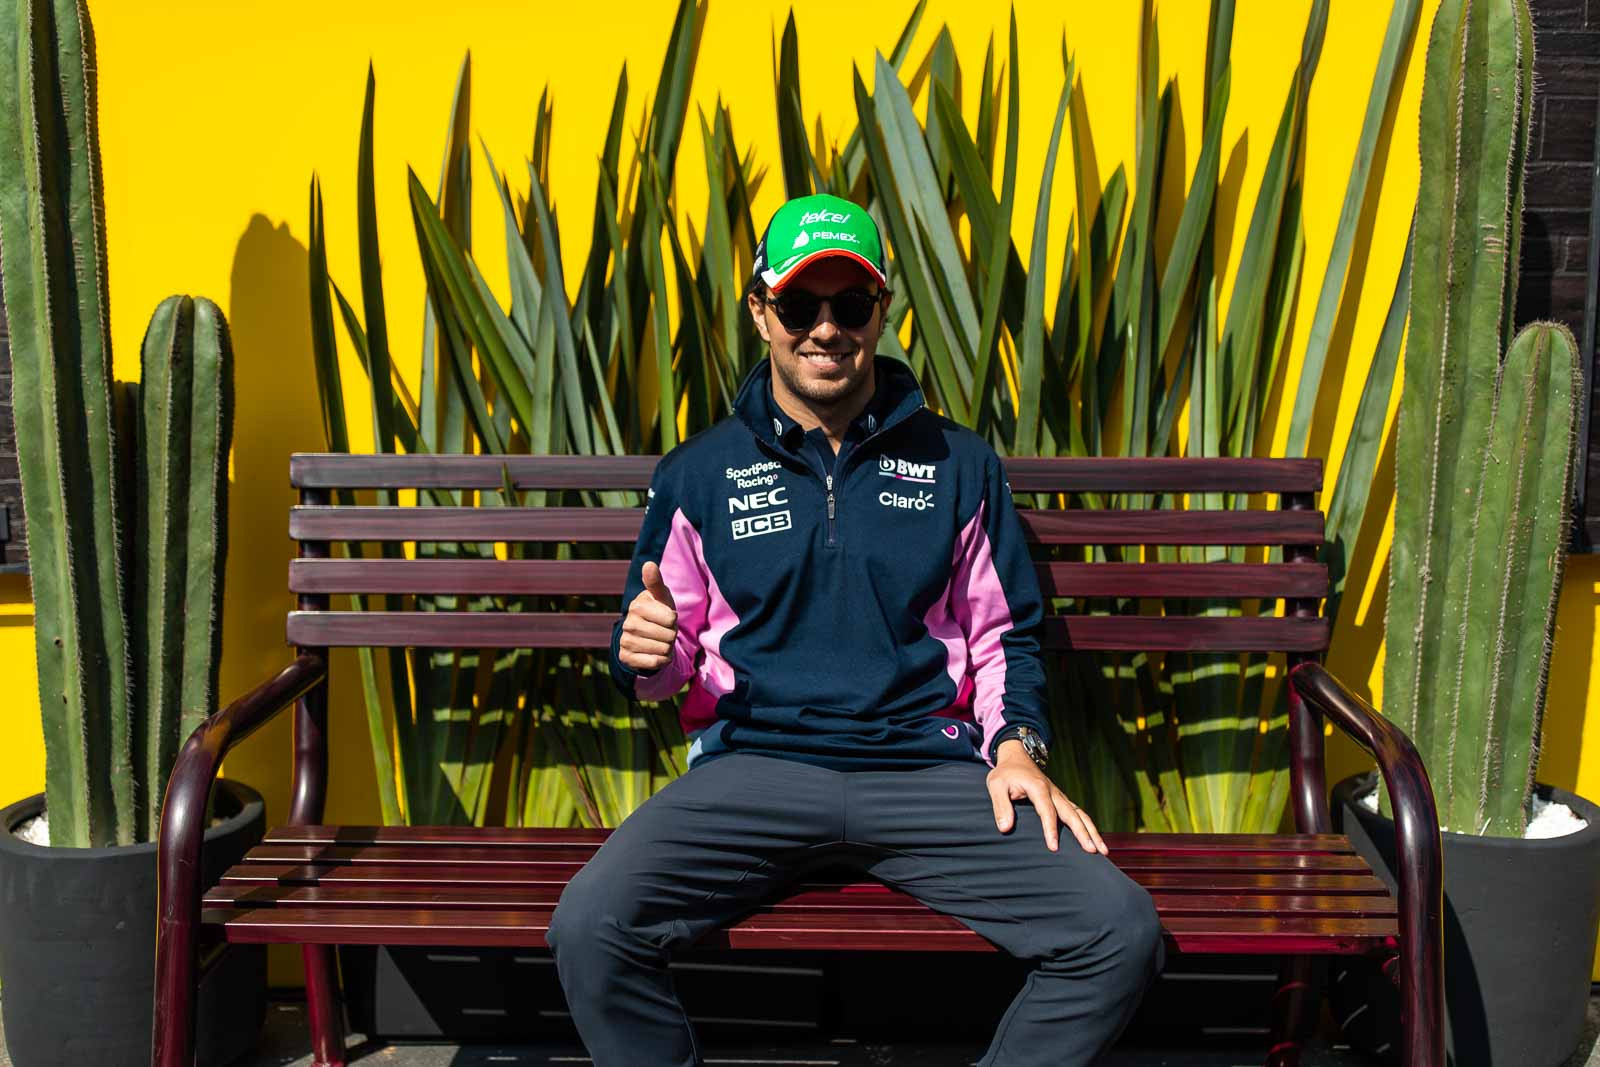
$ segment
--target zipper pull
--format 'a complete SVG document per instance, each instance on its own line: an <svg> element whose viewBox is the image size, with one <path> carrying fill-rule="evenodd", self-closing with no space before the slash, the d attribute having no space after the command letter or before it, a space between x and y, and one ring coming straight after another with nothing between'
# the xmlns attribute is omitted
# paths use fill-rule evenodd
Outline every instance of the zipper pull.
<svg viewBox="0 0 1600 1067"><path fill-rule="evenodd" d="M826 479L828 493L827 498L827 515L830 520L835 519L835 498L833 492L833 478L830 473Z"/></svg>

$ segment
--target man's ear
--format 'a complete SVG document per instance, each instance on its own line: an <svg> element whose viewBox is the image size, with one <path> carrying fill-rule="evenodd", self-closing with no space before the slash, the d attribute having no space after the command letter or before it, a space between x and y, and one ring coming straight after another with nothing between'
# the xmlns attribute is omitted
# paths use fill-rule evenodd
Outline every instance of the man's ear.
<svg viewBox="0 0 1600 1067"><path fill-rule="evenodd" d="M747 307L758 332L763 341L770 344L770 338L767 325L763 311L763 303L759 290L752 290L746 297Z"/></svg>

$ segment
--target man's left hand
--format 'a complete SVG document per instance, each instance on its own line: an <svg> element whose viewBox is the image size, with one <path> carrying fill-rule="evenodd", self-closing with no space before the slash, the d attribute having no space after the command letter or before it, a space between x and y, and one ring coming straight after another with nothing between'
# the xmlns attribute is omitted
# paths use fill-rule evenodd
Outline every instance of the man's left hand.
<svg viewBox="0 0 1600 1067"><path fill-rule="evenodd" d="M1013 801L1027 798L1040 814L1047 847L1052 851L1058 850L1058 823L1065 823L1085 851L1106 854L1108 849L1088 813L1073 803L1028 756L1019 741L1008 739L1002 743L995 767L988 775L987 782L997 825L1001 832L1008 832L1014 824ZM1046 812L1055 811L1058 818L1047 817Z"/></svg>

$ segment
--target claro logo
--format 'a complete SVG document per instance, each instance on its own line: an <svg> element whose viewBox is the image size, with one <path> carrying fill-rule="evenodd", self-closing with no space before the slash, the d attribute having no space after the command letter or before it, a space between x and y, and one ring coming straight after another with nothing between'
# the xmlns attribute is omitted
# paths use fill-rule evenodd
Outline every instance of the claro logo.
<svg viewBox="0 0 1600 1067"><path fill-rule="evenodd" d="M878 499L880 504L885 506L911 510L925 510L932 509L935 505L933 493L925 491L920 491L913 497L888 491L879 493Z"/></svg>

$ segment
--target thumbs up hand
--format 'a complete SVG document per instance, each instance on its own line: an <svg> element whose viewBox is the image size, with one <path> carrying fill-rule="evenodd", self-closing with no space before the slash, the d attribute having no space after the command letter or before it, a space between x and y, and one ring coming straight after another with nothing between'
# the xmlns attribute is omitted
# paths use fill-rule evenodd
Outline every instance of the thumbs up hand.
<svg viewBox="0 0 1600 1067"><path fill-rule="evenodd" d="M656 563L648 560L641 569L644 587L629 606L619 641L619 658L623 665L635 671L655 670L671 662L673 648L678 631L675 603Z"/></svg>

